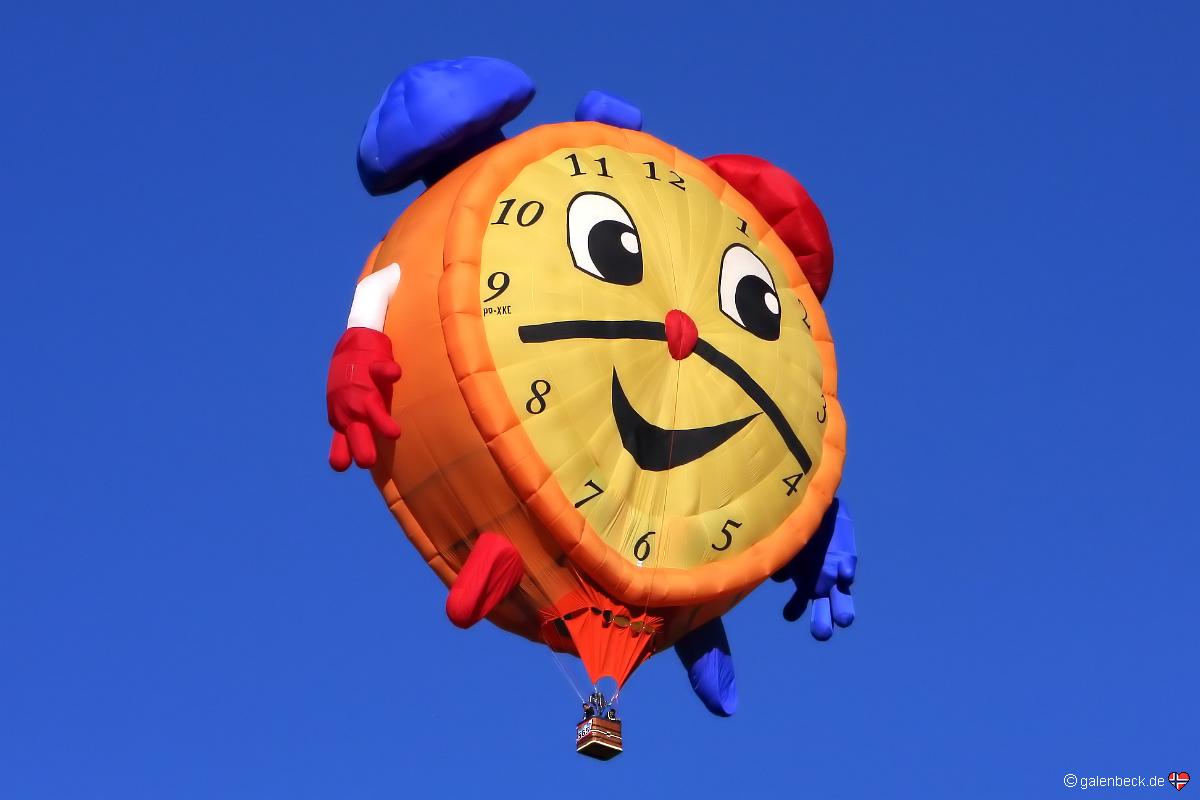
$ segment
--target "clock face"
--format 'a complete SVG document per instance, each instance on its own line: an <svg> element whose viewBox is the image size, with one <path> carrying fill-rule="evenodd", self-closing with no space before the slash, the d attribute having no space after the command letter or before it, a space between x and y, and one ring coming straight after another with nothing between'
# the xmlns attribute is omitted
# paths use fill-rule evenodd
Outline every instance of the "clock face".
<svg viewBox="0 0 1200 800"><path fill-rule="evenodd" d="M493 200L478 256L478 299L484 337L502 390L546 471L570 502L555 517L577 515L615 554L636 567L690 569L735 557L776 532L802 501L820 463L832 399L823 394L823 364L814 332L815 299L807 287L793 291L779 249L759 240L769 229L742 201L727 203L696 173L699 162L674 163L653 153L600 144L556 149L522 167Z"/></svg>

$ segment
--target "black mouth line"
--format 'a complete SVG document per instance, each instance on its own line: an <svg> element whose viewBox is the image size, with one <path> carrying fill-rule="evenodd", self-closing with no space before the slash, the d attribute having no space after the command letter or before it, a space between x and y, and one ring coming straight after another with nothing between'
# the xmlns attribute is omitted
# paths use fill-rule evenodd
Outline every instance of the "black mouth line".
<svg viewBox="0 0 1200 800"><path fill-rule="evenodd" d="M624 339L666 341L665 325L661 322L637 321L571 320L518 326L518 334L521 341L527 343L542 343L567 339ZM812 470L812 459L780 409L761 386L735 361L702 338L697 340L693 353L732 380L758 405L772 423L804 473ZM725 441L749 422L756 415L706 428L677 431L659 428L640 417L630 404L621 389L614 370L613 404L619 430L627 449L638 459L638 454L626 438L626 429L632 435L643 430L643 436L656 437L648 428L660 431L666 437L674 437L674 448L678 451L681 443L678 435L707 430L706 439L716 435L713 431L724 431L724 426L738 426L718 442L691 459L698 458ZM624 429L618 414L618 406L621 399L635 419L630 418ZM683 463L677 457L669 456L673 467ZM649 427L640 428L638 421Z"/></svg>
<svg viewBox="0 0 1200 800"><path fill-rule="evenodd" d="M612 383L612 404L614 418L624 446L640 468L649 471L662 471L692 462L717 448L746 426L758 413L740 419L705 427L689 429L666 429L653 424L640 415L628 400L614 367Z"/></svg>

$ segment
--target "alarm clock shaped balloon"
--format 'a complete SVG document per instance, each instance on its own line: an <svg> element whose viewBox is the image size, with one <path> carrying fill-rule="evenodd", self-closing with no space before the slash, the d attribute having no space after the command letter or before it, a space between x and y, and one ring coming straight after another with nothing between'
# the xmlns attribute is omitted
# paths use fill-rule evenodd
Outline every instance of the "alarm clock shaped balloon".
<svg viewBox="0 0 1200 800"><path fill-rule="evenodd" d="M367 121L358 152L359 173L368 192L384 195L421 180L425 187L369 255L357 285L345 333L335 347L327 385L332 468L368 467L391 512L419 554L449 588L446 613L461 628L484 620L561 653L578 654L593 684L606 676L621 686L645 659L673 645L699 698L714 714L729 715L738 703L723 614L769 577L795 584L783 616L795 621L811 600L811 633L822 641L855 617L850 595L857 559L851 520L836 496L845 456L846 426L838 400L835 349L822 304L832 273L833 254L825 220L802 186L783 170L751 155L716 155L700 160L642 131L642 112L620 97L592 91L580 102L574 121L543 125L507 139L500 130L532 100L534 85L520 69L496 58L470 58L419 64L394 80ZM586 719L615 720L610 698L594 693L585 705Z"/></svg>

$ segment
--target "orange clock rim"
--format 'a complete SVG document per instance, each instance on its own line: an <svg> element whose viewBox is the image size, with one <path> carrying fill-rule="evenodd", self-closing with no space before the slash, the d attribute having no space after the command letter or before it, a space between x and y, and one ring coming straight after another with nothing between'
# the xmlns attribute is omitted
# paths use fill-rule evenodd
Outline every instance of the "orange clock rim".
<svg viewBox="0 0 1200 800"><path fill-rule="evenodd" d="M471 417L502 474L536 520L548 530L572 562L620 602L650 607L671 606L709 601L753 588L787 563L813 535L840 482L845 455L846 425L836 391L836 360L825 314L793 256L758 211L704 163L645 133L585 122L544 125L501 143L462 167L474 171L464 182L449 217L443 253L444 269L438 293L443 332L454 374ZM610 548L563 491L528 436L500 381L486 338L479 289L483 240L497 199L525 167L563 148L607 146L649 155L703 183L746 221L786 270L789 284L806 308L823 371L823 388L828 408L820 461L802 500L776 530L736 556L690 569L635 566Z"/></svg>

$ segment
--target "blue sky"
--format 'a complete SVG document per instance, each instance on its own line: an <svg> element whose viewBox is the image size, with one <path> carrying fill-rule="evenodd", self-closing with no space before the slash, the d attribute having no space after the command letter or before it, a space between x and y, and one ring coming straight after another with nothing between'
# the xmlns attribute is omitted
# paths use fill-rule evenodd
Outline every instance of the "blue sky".
<svg viewBox="0 0 1200 800"><path fill-rule="evenodd" d="M257 5L210 3L144 10L145 4L25 4L6 13L0 45L5 376L0 586L0 796L15 798L350 798L505 795L553 798L601 787L612 796L1063 797L1062 775L1197 775L1197 532L1197 223L1200 219L1200 12L1189 3L779 4L610 3L585 11L554 3ZM640 103L648 131L696 155L742 151L769 158L802 179L833 230L837 270L826 306L836 338L851 439L843 491L859 522L858 622L823 645L779 617L787 592L768 583L727 617L743 708L729 721L707 715L669 652L640 669L622 698L628 753L604 766L571 753L577 702L547 652L487 626L461 633L443 618L444 590L401 536L365 474L333 475L325 465L324 372L363 257L412 194L372 200L358 186L353 153L364 118L391 77L416 61L472 54L506 57L537 81L540 94L510 131L568 118L585 90L602 87Z"/></svg>

